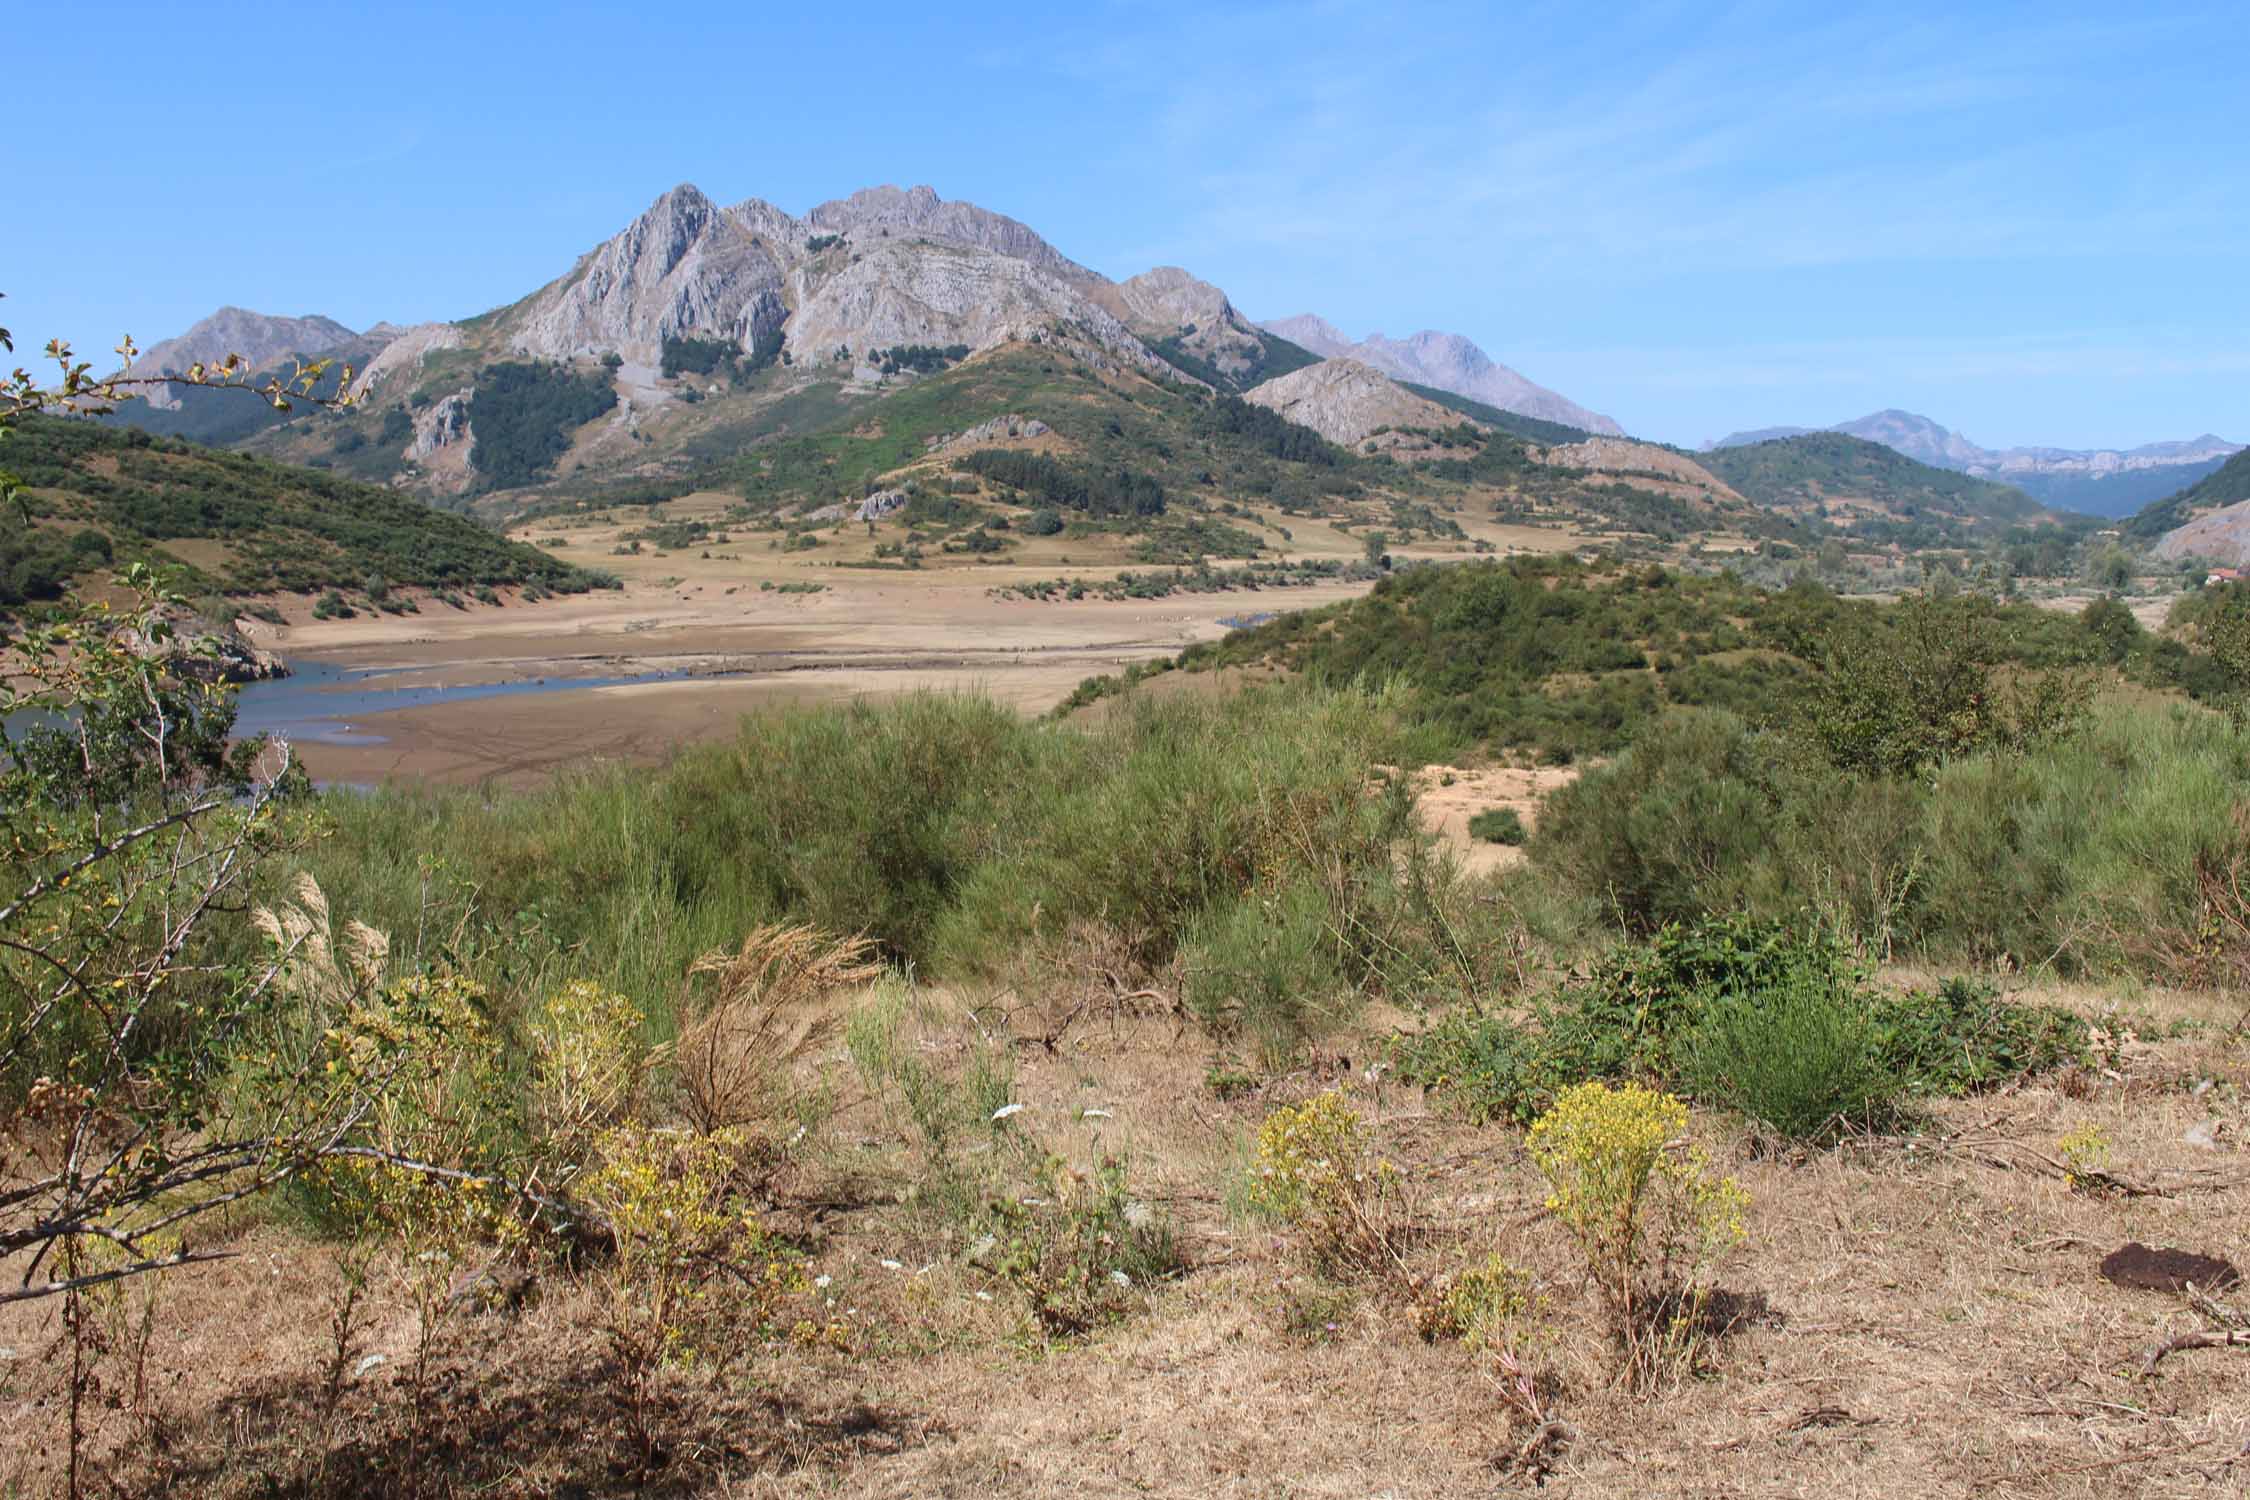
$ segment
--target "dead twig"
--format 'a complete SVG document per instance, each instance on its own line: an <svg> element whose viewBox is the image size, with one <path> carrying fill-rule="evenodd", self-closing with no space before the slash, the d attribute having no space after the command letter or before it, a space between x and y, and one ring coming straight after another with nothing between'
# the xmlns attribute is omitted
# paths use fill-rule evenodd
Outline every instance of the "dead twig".
<svg viewBox="0 0 2250 1500"><path fill-rule="evenodd" d="M2250 1329L2207 1330L2177 1335L2158 1344L2145 1359L2142 1369L2143 1378L2153 1375L2159 1363L2172 1354L2191 1350L2232 1347L2250 1347Z"/></svg>

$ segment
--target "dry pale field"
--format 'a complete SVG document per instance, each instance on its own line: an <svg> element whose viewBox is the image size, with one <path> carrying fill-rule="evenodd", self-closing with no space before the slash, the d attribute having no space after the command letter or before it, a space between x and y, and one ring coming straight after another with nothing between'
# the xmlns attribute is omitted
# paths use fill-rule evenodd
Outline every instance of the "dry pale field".
<svg viewBox="0 0 2250 1500"><path fill-rule="evenodd" d="M680 742L727 734L742 713L771 703L900 693L922 688L973 688L1035 713L1055 704L1079 682L1225 633L1224 618L1324 604L1365 591L1358 583L1116 601L1037 602L991 595L1010 583L1059 577L1107 578L1132 565L1117 538L1090 544L1033 539L1002 565L933 558L922 571L880 571L834 565L871 557L878 539L847 526L810 554L766 551L764 535L742 532L733 543L664 554L617 555L623 522L572 520L533 522L516 533L575 563L616 571L627 583L622 591L462 611L425 599L418 614L315 622L304 600L284 601L287 626L245 622L253 638L295 662L385 670L385 688L689 673L691 680L427 704L353 717L353 727L381 744L300 743L299 752L316 778L363 783L399 778L526 783L591 759L655 760ZM1362 542L1324 522L1294 517L1281 554L1291 560L1359 557ZM1464 520L1464 528L1498 552L1566 550L1583 540L1565 532ZM668 518L717 516L725 498L710 495L666 505ZM1467 557L1465 543L1398 549L1401 556ZM790 583L823 585L818 593L779 593Z"/></svg>
<svg viewBox="0 0 2250 1500"><path fill-rule="evenodd" d="M415 1329L395 1264L377 1265L374 1312L331 1427L317 1421L337 1249L268 1223L236 1231L238 1258L167 1282L141 1388L112 1371L91 1414L103 1493L241 1496L398 1493L409 1447L433 1495L1449 1497L1527 1490L1534 1479L1508 1462L1523 1440L1467 1349L1417 1337L1409 1310L1379 1293L1323 1293L1292 1236L1230 1210L1251 1131L1273 1106L1347 1086L1416 1196L1427 1235L1412 1254L1418 1274L1462 1266L1496 1250L1539 1275L1551 1338L1535 1359L1575 1437L1543 1481L1548 1494L1595 1496L2199 1496L2238 1492L2250 1468L2250 1349L2178 1353L2146 1377L2141 1361L2168 1334L2207 1325L2179 1296L2114 1287L2096 1269L2105 1252L2131 1238L2245 1259L2250 1191L2250 1071L2229 1010L2197 996L2143 995L2123 1014L2100 993L2062 997L2102 1015L2116 1042L2107 1065L1941 1108L1919 1136L1809 1154L1765 1151L1726 1119L1698 1114L1691 1130L1750 1191L1749 1242L1721 1274L1731 1325L1702 1377L1655 1399L1610 1389L1589 1295L1516 1131L1469 1125L1415 1090L1383 1083L1374 1022L1246 1094L1221 1099L1205 1080L1219 1054L1156 1001L1074 1007L1068 993L981 1024L1015 1039L1017 1126L1071 1159L1124 1154L1138 1193L1178 1225L1187 1269L1141 1296L1126 1321L1074 1342L1044 1342L1009 1287L934 1239L908 1206L916 1176L899 1120L868 1098L838 1051L822 1061L838 1108L792 1155L771 1212L827 1283L803 1308L848 1330L841 1349L770 1344L717 1388L681 1374L667 1386L663 1465L638 1477L627 1462L588 1286L551 1271L515 1309L457 1315L437 1346L431 1413L411 1444L406 1377ZM0 1309L0 1494L52 1493L63 1441L53 1320ZM2074 1191L2058 1166L2058 1137L2091 1124L2110 1140L2109 1170L2135 1194ZM971 1034L957 998L933 995L920 1050L942 1068ZM2188 1036L2145 1040L2183 1018L2212 1023Z"/></svg>

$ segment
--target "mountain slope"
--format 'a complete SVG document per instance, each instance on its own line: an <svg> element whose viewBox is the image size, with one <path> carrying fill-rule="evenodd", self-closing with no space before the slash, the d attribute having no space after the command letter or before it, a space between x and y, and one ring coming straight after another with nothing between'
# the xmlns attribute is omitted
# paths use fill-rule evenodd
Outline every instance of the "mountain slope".
<svg viewBox="0 0 2250 1500"><path fill-rule="evenodd" d="M1427 451L1435 446L1428 439L1402 429L1442 430L1459 424L1458 416L1446 408L1415 395L1366 364L1349 358L1332 358L1267 381L1245 393L1244 400L1311 429L1340 446L1371 451Z"/></svg>
<svg viewBox="0 0 2250 1500"><path fill-rule="evenodd" d="M1639 476L1654 482L1667 492L1725 502L1745 499L1707 467L1674 450L1609 436L1594 436L1537 450L1541 462L1595 474L1625 477Z"/></svg>
<svg viewBox="0 0 2250 1500"><path fill-rule="evenodd" d="M1890 409L1823 429L1881 443L1922 463L2016 486L2051 508L2112 517L2128 516L2150 501L2190 485L2215 469L2240 447L2210 434L2189 440L2152 443L2128 450L2073 450L2045 446L1990 450L1921 415ZM1707 451L1802 435L1815 429L1781 427L1735 433L1704 446Z"/></svg>
<svg viewBox="0 0 2250 1500"><path fill-rule="evenodd" d="M130 374L145 376L184 372L196 364L215 365L230 353L240 355L254 371L274 369L293 357L317 358L330 355L359 365L374 356L398 331L384 324L362 335L326 316L279 317L227 305L184 331L149 348L132 365Z"/></svg>
<svg viewBox="0 0 2250 1500"><path fill-rule="evenodd" d="M2122 528L2127 537L2153 544L2158 555L2168 557L2205 556L2236 564L2250 561L2250 449L2245 449L2197 483L2142 510Z"/></svg>
<svg viewBox="0 0 2250 1500"><path fill-rule="evenodd" d="M240 355L252 384L262 384L267 376L288 377L298 365L328 358L338 365L321 393L332 394L346 364L357 370L376 360L401 331L386 323L360 334L326 316L277 317L228 305L179 335L159 342L135 360L128 373L140 377L184 372L198 364L215 367L230 354ZM139 428L152 434L223 446L239 443L287 421L292 414L231 392L182 384L164 384L143 389L139 397L99 420L109 425Z"/></svg>
<svg viewBox="0 0 2250 1500"><path fill-rule="evenodd" d="M1734 489L1760 506L1792 514L1826 515L1836 523L1862 533L1881 523L1944 524L1981 532L2034 520L2046 514L2034 499L2012 487L1914 461L1887 445L1840 433L1822 432L1712 450L1701 455L1704 466Z"/></svg>
<svg viewBox="0 0 2250 1500"><path fill-rule="evenodd" d="M1437 387L1506 410L1604 435L1623 436L1623 429L1610 418L1591 411L1491 360L1477 345L1460 335L1427 330L1397 341L1378 333L1356 343L1317 315L1303 314L1258 325L1324 358L1353 358L1399 380Z"/></svg>
<svg viewBox="0 0 2250 1500"><path fill-rule="evenodd" d="M528 584L582 592L593 580L534 548L507 541L462 516L440 512L392 490L236 454L78 421L36 417L21 424L9 442L9 462L26 483L30 525L15 516L0 518L0 606L59 596L77 576L107 574L119 561L140 560L175 569L187 588L238 594L360 588L373 576L392 586L439 589Z"/></svg>
<svg viewBox="0 0 2250 1500"><path fill-rule="evenodd" d="M1507 410L1440 388L1409 381L1399 381L1403 389L1472 420L1540 444L1566 444L1582 440L1593 435L1584 429L1550 421Z"/></svg>
<svg viewBox="0 0 2250 1500"><path fill-rule="evenodd" d="M1177 267L1160 267L1117 283L1107 295L1097 293L1155 353L1179 370L1218 389L1241 393L1267 380L1316 363L1319 357L1244 319L1221 289Z"/></svg>

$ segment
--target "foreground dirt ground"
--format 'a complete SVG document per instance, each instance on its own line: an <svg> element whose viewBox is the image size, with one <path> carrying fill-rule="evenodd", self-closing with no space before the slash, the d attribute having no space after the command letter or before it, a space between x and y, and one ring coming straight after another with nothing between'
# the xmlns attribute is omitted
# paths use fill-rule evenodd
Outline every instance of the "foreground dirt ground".
<svg viewBox="0 0 2250 1500"><path fill-rule="evenodd" d="M1394 1299L1322 1287L1289 1235L1235 1210L1252 1132L1274 1106L1346 1086L1407 1178L1428 1231L1415 1258L1431 1274L1500 1253L1535 1272L1550 1303L1539 1363L1577 1437L1543 1481L1550 1494L1591 1496L2204 1495L2238 1490L2250 1470L2250 1351L2183 1352L2144 1378L2141 1361L2165 1335L2208 1324L2178 1296L2112 1286L2097 1264L2128 1239L2246 1259L2250 1074L2231 1008L2199 996L2071 993L2108 1030L2107 1064L1937 1109L1922 1133L1820 1153L1771 1152L1726 1119L1698 1114L1692 1132L1750 1192L1749 1242L1722 1274L1729 1329L1705 1375L1653 1401L1609 1389L1589 1294L1515 1130L1473 1126L1421 1092L1386 1082L1377 1024L1246 1090L1213 1090L1214 1064L1236 1065L1153 1001L1054 1002L1004 1013L931 995L921 1052L941 1064L977 1034L1014 1036L1016 1126L1072 1161L1125 1155L1139 1196L1177 1224L1188 1269L1146 1292L1127 1321L1074 1343L1042 1341L1009 1288L921 1230L899 1125L861 1089L839 1050L823 1061L836 1107L775 1183L773 1216L825 1281L804 1311L846 1329L838 1348L767 1344L723 1386L676 1380L662 1468L638 1478L626 1462L590 1289L552 1272L515 1308L459 1316L438 1348L417 1459L424 1494L967 1496L1458 1496L1512 1491L1533 1481L1504 1462L1520 1443L1475 1356L1455 1344L1424 1342ZM142 1388L112 1372L92 1410L106 1493L239 1495L400 1492L414 1323L394 1264L375 1268L375 1313L332 1425L319 1420L339 1247L270 1221L237 1229L237 1258L168 1282ZM53 1493L64 1442L53 1312L0 1312L0 1493ZM2056 1142L2090 1125L2108 1140L2107 1170L2132 1193L2074 1190Z"/></svg>

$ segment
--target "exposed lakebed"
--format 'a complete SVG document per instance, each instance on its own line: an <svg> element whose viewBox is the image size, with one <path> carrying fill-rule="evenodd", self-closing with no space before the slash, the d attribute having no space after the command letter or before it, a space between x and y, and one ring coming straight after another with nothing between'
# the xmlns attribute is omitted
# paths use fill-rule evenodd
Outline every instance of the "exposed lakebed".
<svg viewBox="0 0 2250 1500"><path fill-rule="evenodd" d="M479 699L523 696L685 680L690 677L747 676L677 668L618 675L554 675L475 682L405 683L397 679L427 675L418 668L350 668L315 660L293 661L290 676L245 684L238 690L236 733L246 738L271 733L295 743L330 745L379 745L387 742L386 735L361 723L369 717L402 709L465 703Z"/></svg>

